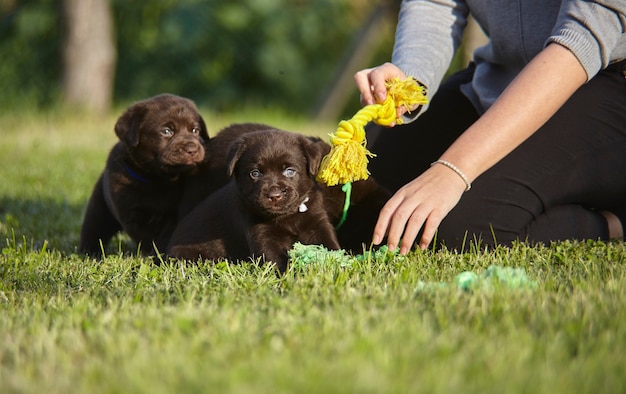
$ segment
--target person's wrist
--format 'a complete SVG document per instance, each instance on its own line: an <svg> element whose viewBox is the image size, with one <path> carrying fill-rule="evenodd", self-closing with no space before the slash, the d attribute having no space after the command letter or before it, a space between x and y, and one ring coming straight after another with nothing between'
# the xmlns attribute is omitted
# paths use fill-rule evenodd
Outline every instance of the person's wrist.
<svg viewBox="0 0 626 394"><path fill-rule="evenodd" d="M468 178L462 170L452 163L448 161L439 159L441 160L436 160L435 162L431 163L431 166L437 165L437 164L447 168L453 172L462 180L465 185L465 192L469 191L471 188L471 183Z"/></svg>

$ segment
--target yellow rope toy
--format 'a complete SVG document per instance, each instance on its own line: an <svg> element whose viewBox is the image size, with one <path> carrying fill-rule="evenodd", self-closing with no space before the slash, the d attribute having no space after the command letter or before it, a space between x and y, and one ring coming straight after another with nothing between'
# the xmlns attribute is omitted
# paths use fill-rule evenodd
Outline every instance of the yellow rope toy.
<svg viewBox="0 0 626 394"><path fill-rule="evenodd" d="M370 173L367 169L368 157L376 156L366 149L365 125L371 121L383 126L389 126L394 123L399 125L403 122L397 116L396 107L403 106L409 111L415 105L422 105L427 103L426 88L411 77L403 81L397 78L386 83L387 97L383 103L367 105L361 109L349 120L343 120L339 122L336 132L330 135L330 141L332 145L331 152L323 158L317 177L319 181L331 186L347 183L368 178Z"/></svg>

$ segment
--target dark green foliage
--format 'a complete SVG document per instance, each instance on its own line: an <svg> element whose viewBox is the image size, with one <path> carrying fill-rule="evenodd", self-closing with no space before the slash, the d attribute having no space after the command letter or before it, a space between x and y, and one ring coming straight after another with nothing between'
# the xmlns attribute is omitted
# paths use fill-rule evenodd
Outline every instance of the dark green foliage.
<svg viewBox="0 0 626 394"><path fill-rule="evenodd" d="M283 0L256 0L234 1L226 0L140 1L112 0L118 57L115 79L114 100L125 103L164 92L170 92L185 96L216 109L235 111L247 105L256 104L309 113L317 98L330 82L348 44L371 10L372 1L322 0L287 1ZM0 108L8 108L23 103L44 107L52 105L58 98L61 84L63 24L59 2L50 0L32 0L0 8L3 13L0 17L0 79L3 93L0 97Z"/></svg>
<svg viewBox="0 0 626 394"><path fill-rule="evenodd" d="M17 108L21 104L27 104L37 106L48 106L58 97L62 72L61 43L63 30L60 18L60 9L58 1L50 0L36 0L32 1L18 1L14 9L0 6L0 111Z"/></svg>

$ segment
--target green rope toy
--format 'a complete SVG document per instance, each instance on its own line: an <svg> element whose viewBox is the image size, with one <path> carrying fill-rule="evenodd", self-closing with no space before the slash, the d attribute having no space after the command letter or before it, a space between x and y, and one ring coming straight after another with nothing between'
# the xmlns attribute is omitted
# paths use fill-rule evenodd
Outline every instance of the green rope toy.
<svg viewBox="0 0 626 394"><path fill-rule="evenodd" d="M529 277L524 269L492 265L480 273L465 271L457 274L451 283L441 282L429 282L419 281L415 288L416 293L451 287L467 292L476 291L491 291L495 289L506 289L533 290L538 287L538 283ZM292 266L297 269L301 269L307 266L319 265L324 266L336 266L342 268L350 267L359 262L375 260L382 263L388 263L397 258L405 258L394 251L390 251L385 245L375 251L367 251L360 255L353 256L349 255L343 250L330 250L320 245L304 245L300 243L295 243L289 254Z"/></svg>

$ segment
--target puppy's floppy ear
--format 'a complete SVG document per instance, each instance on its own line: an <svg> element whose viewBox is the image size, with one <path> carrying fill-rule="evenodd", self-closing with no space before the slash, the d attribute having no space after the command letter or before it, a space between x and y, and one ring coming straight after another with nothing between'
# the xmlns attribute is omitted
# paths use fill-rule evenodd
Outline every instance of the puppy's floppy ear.
<svg viewBox="0 0 626 394"><path fill-rule="evenodd" d="M134 147L138 146L139 142L139 129L147 111L145 104L139 103L128 108L124 113L117 121L115 125L115 132L119 139L124 142L127 146Z"/></svg>
<svg viewBox="0 0 626 394"><path fill-rule="evenodd" d="M191 112L196 114L198 122L200 126L200 135L203 140L208 141L210 138L207 129L206 124L197 107L194 101L190 99L176 96L179 100L183 100L188 105Z"/></svg>
<svg viewBox="0 0 626 394"><path fill-rule="evenodd" d="M330 152L330 146L321 139L316 137L307 137L303 138L301 144L307 158L309 174L312 176L316 176L323 157Z"/></svg>
<svg viewBox="0 0 626 394"><path fill-rule="evenodd" d="M202 139L206 141L210 140L205 122L203 118L200 114L198 114L199 118L198 120L200 124L200 135Z"/></svg>
<svg viewBox="0 0 626 394"><path fill-rule="evenodd" d="M234 141L231 146L229 152L228 157L227 174L229 177L233 175L236 165L246 148L245 140L241 138Z"/></svg>

